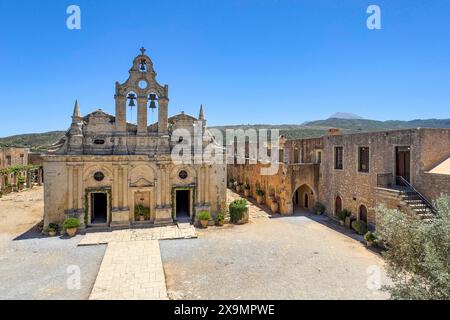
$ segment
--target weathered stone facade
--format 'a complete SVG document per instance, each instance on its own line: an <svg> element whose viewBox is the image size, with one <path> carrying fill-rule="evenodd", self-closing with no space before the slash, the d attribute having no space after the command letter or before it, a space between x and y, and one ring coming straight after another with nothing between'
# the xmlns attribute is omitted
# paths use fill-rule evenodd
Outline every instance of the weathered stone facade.
<svg viewBox="0 0 450 320"><path fill-rule="evenodd" d="M363 219L371 225L376 225L374 210L377 204L384 203L391 207L406 209L405 204L399 200L400 195L395 187L398 183L397 176L404 176L417 191L431 202L444 193L450 194L450 173L440 169L439 174L433 172L433 168L450 158L450 129L412 129L392 131L349 134L342 135L334 129L329 135L314 139L289 140L281 144L284 163L280 167L278 174L271 176L261 176L256 165L228 165L228 179L234 179L241 183L248 183L253 186L259 183L267 193L272 193L279 198L281 213L290 214L294 212L296 207L305 208L311 210L317 201L325 205L327 214L334 216L336 212L344 208L350 210L356 219Z"/></svg>
<svg viewBox="0 0 450 320"><path fill-rule="evenodd" d="M226 205L226 164L208 164L204 162L181 164L174 162L171 156L173 148L181 141L173 141L172 133L176 129L182 128L188 131L199 130L203 138L202 145L214 144L214 140L207 130L202 107L198 119L183 113L168 119L168 85L162 86L158 84L152 62L143 49L141 54L134 59L128 80L124 84L116 83L116 115L112 116L100 110L82 117L77 102L72 117L72 125L54 153L44 156L45 188L45 226L52 222L61 223L66 218L72 216L79 217L83 227L95 226L126 227L136 223L163 224L183 219L193 221L197 212L201 210L207 210L214 214L225 211ZM137 125L126 122L126 109L127 99L132 106L137 100ZM158 123L147 125L148 103L153 110L158 102ZM139 221L138 215L145 211L144 222Z"/></svg>

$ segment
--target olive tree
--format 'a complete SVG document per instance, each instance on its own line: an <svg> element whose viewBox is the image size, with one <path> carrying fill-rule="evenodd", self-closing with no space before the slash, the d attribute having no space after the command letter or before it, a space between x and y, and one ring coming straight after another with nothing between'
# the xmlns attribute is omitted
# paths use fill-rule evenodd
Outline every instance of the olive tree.
<svg viewBox="0 0 450 320"><path fill-rule="evenodd" d="M387 273L392 280L392 284L383 288L390 293L392 299L450 299L450 196L443 196L434 202L438 214L431 220L425 221L416 216L408 215L397 210L392 210L382 206L377 207L377 235L386 245L388 249L382 253L386 261Z"/></svg>

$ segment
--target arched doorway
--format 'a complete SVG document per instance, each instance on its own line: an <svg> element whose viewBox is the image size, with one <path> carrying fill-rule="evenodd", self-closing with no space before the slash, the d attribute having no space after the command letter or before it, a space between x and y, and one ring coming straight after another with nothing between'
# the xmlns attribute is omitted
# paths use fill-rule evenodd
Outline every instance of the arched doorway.
<svg viewBox="0 0 450 320"><path fill-rule="evenodd" d="M364 221L367 225L368 219L368 214L367 209L365 205L361 205L359 209L359 220Z"/></svg>
<svg viewBox="0 0 450 320"><path fill-rule="evenodd" d="M342 212L342 200L340 196L337 196L335 200L335 215L337 215L341 210Z"/></svg>
<svg viewBox="0 0 450 320"><path fill-rule="evenodd" d="M305 184L296 189L293 196L294 211L296 210L303 209L312 210L312 208L314 204L314 198L315 196L314 191L307 185Z"/></svg>

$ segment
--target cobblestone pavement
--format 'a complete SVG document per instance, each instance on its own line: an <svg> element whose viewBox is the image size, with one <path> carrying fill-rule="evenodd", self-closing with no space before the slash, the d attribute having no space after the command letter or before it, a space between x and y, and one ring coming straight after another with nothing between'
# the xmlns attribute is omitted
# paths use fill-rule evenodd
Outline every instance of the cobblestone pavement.
<svg viewBox="0 0 450 320"><path fill-rule="evenodd" d="M284 217L269 217L262 209L252 204L250 208L250 223L243 225L228 225L197 230L198 239L188 240L161 241L160 245L166 280L169 299L251 299L387 299L388 295L378 289L378 285L387 283L384 271L384 262L378 254L368 250L354 233L338 225L326 217L306 214Z"/></svg>
<svg viewBox="0 0 450 320"><path fill-rule="evenodd" d="M136 240L132 241L109 242L108 246L104 257L91 294L89 299L94 300L117 300L121 299L144 300L167 299L165 280L160 254L160 248L157 240Z"/></svg>
<svg viewBox="0 0 450 320"><path fill-rule="evenodd" d="M116 230L109 232L101 232L87 233L84 238L80 241L79 246L95 245L102 244L107 244L114 241L124 242L131 241L154 240L183 239L197 238L196 229L191 224L183 224L179 226L173 226L157 227L145 229L136 229Z"/></svg>

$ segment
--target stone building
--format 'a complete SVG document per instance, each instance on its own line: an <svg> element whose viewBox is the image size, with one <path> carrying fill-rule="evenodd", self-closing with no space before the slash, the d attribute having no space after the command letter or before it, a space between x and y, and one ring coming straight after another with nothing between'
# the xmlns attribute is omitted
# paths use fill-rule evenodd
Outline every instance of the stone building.
<svg viewBox="0 0 450 320"><path fill-rule="evenodd" d="M202 106L198 118L182 113L168 118L169 91L167 85L162 86L157 81L152 61L145 53L145 49L141 49L141 54L136 57L129 72L129 78L122 84L115 82L115 117L99 109L85 116L81 116L78 103L75 104L71 126L53 153L44 156L44 177L45 225L51 222L60 223L66 218L74 216L80 219L83 227L126 227L136 224L164 224L182 220L193 221L197 212L205 209L213 214L226 210L226 164L209 164L203 161L178 164L171 156L173 149L180 143L184 143L181 138L174 141L174 133L176 129L184 129L190 133L196 130L200 130L203 146L212 144L217 148L221 148L207 130ZM127 122L127 105L137 108L137 124ZM148 109L157 111L158 122L148 125Z"/></svg>
<svg viewBox="0 0 450 320"><path fill-rule="evenodd" d="M228 177L243 183L249 183L254 193L257 187L261 187L266 193L266 204L274 196L278 200L281 214L292 214L297 208L312 210L316 201L325 205L327 214L334 217L337 212L345 208L351 211L355 219L364 220L372 226L376 224L374 208L382 203L392 208L398 208L406 212L417 214L427 217L433 212L432 202L442 194L450 194L450 129L410 129L392 131L349 134L342 134L337 130L331 130L329 135L314 139L288 140L281 145L283 155L278 174L271 176L261 176L256 165L229 165Z"/></svg>
<svg viewBox="0 0 450 320"><path fill-rule="evenodd" d="M5 147L0 149L0 170L10 167L20 167L18 166L24 167L28 165L28 156L29 150L28 148L14 147ZM12 173L6 174L0 174L0 190L4 190L7 184L17 185L17 176ZM22 175L26 176L26 170Z"/></svg>

